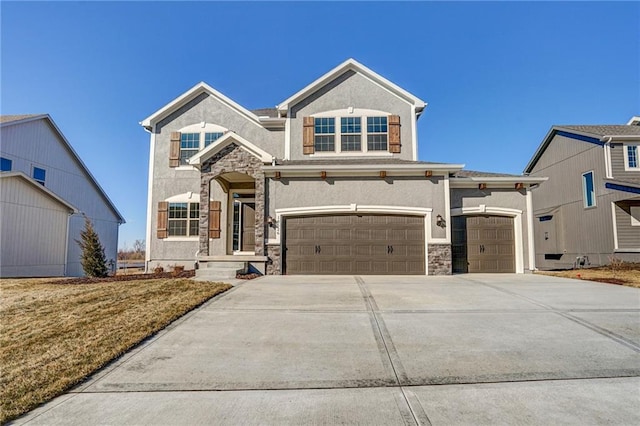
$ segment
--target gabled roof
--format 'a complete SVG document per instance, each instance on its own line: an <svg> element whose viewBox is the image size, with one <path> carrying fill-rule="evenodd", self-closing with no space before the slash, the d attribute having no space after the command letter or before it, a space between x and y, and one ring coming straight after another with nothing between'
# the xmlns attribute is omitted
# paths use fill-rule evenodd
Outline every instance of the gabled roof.
<svg viewBox="0 0 640 426"><path fill-rule="evenodd" d="M67 208L70 213L78 213L79 211L72 205L51 191L43 185L42 185L22 172L18 171L13 171L9 172L0 172L0 179L6 179L13 178L20 179L31 185L36 189L41 192L45 195Z"/></svg>
<svg viewBox="0 0 640 426"><path fill-rule="evenodd" d="M205 82L200 82L187 91L164 106L139 123L148 130L151 130L152 126L176 110L183 106L201 94L205 93L215 98L252 122L258 125L262 125L259 117L254 112L250 111L234 101L213 88Z"/></svg>
<svg viewBox="0 0 640 426"><path fill-rule="evenodd" d="M26 119L37 117L42 117L46 115L47 114L24 114L22 115L4 115L0 116L0 123L8 123L25 120Z"/></svg>
<svg viewBox="0 0 640 426"><path fill-rule="evenodd" d="M49 114L32 114L30 115L18 115L0 116L0 126L2 127L19 124L42 119L47 121L58 135L64 146L73 158L85 172L89 180L94 186L95 188L118 218L119 222L122 224L127 222L118 210L86 166L72 147L69 142L55 123ZM13 119L8 118L13 117Z"/></svg>
<svg viewBox="0 0 640 426"><path fill-rule="evenodd" d="M606 141L618 139L619 140L640 139L640 126L627 124L628 125L554 125L547 134L541 143L525 168L524 173L530 173L556 134L565 134L575 135L577 139L593 143L604 145Z"/></svg>
<svg viewBox="0 0 640 426"><path fill-rule="evenodd" d="M237 145L246 151L259 159L264 163L271 163L275 157L248 141L232 131L227 131L226 133L208 146L190 158L188 161L190 165L198 166L206 160L222 150L224 148L233 143Z"/></svg>
<svg viewBox="0 0 640 426"><path fill-rule="evenodd" d="M354 59L350 58L311 83L282 102L276 107L280 112L286 114L289 107L312 94L324 86L337 78L346 72L351 71L361 74L406 101L415 106L418 114L428 105L422 100L361 64Z"/></svg>

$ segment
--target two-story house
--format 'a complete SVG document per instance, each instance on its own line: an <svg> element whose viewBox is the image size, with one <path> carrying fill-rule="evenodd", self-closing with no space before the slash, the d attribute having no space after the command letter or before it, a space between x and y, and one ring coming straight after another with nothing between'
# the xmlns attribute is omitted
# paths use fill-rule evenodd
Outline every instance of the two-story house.
<svg viewBox="0 0 640 426"><path fill-rule="evenodd" d="M232 276L243 263L269 274L449 274L453 271L523 272L534 268L532 244L531 189L545 178L462 171L463 165L418 161L417 122L427 103L351 58L272 108L250 111L204 83L200 83L139 123L150 133L150 156L147 236L147 268L198 265L201 277L214 270L217 275L227 265Z"/></svg>
<svg viewBox="0 0 640 426"><path fill-rule="evenodd" d="M85 218L90 219L105 250L106 257L114 268L117 257L118 230L124 219L49 115L45 114L0 116L0 213L1 219L0 240L0 277L67 276L82 276L81 249L76 242L85 226Z"/></svg>
<svg viewBox="0 0 640 426"><path fill-rule="evenodd" d="M536 263L540 269L557 269L608 264L613 259L635 262L640 262L640 118L634 117L625 125L556 125L551 128L524 171L530 176L546 176L550 180L533 193L536 258Z"/></svg>

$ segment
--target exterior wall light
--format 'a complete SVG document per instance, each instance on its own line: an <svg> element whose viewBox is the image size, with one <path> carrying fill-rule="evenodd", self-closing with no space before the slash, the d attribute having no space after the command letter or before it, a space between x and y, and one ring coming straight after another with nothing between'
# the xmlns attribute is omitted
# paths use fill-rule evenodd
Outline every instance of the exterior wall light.
<svg viewBox="0 0 640 426"><path fill-rule="evenodd" d="M446 227L446 222L444 218L439 214L436 217L436 225L443 228Z"/></svg>

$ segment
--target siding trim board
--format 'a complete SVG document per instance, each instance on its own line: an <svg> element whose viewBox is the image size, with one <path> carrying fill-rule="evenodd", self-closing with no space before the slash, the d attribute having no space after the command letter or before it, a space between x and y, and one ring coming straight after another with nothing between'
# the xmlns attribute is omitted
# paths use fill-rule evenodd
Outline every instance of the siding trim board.
<svg viewBox="0 0 640 426"><path fill-rule="evenodd" d="M610 189L637 194L640 194L640 188L629 186L612 183L605 183L605 188Z"/></svg>
<svg viewBox="0 0 640 426"><path fill-rule="evenodd" d="M562 136L594 144L601 146L605 146L605 143L600 140L601 139L586 136L568 132L559 130L555 131L555 135Z"/></svg>

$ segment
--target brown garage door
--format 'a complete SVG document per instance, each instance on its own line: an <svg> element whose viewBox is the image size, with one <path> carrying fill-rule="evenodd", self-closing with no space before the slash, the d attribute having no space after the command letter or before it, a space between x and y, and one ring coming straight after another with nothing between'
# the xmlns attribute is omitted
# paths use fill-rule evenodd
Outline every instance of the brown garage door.
<svg viewBox="0 0 640 426"><path fill-rule="evenodd" d="M475 273L473 272L510 273L515 272L514 218L497 216L458 216L453 218L452 239L453 273Z"/></svg>
<svg viewBox="0 0 640 426"><path fill-rule="evenodd" d="M295 217L286 219L284 236L285 246L284 266L286 274L425 274L425 250L424 217L411 216L377 215L335 215L331 216Z"/></svg>

